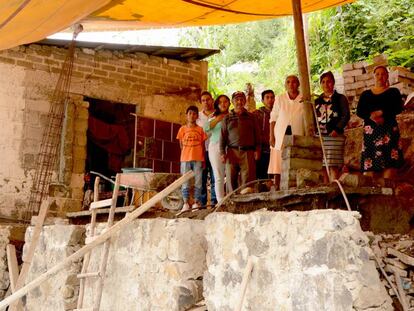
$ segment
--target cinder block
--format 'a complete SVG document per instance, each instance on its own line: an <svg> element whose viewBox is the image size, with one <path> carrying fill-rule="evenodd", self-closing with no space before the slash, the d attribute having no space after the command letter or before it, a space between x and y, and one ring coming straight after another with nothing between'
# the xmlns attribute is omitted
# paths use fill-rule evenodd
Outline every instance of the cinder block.
<svg viewBox="0 0 414 311"><path fill-rule="evenodd" d="M355 82L355 78L353 77L346 77L345 79L344 77L344 82L345 86L347 84L351 84Z"/></svg>
<svg viewBox="0 0 414 311"><path fill-rule="evenodd" d="M282 153L282 159L294 158L309 159L314 159L318 160L322 159L322 150L319 145L319 147L317 148L311 148L291 147L287 147L283 148Z"/></svg>
<svg viewBox="0 0 414 311"><path fill-rule="evenodd" d="M353 76L354 77L362 74L365 72L361 69L353 69L355 70L348 71L344 71L343 75L344 77L344 78Z"/></svg>
<svg viewBox="0 0 414 311"><path fill-rule="evenodd" d="M342 68L344 72L346 71L350 71L354 69L354 68L353 64L344 64L342 67Z"/></svg>
<svg viewBox="0 0 414 311"><path fill-rule="evenodd" d="M291 146L306 148L321 148L320 141L319 137L307 136L292 135L288 135L284 137L283 146L286 147L293 147Z"/></svg>
<svg viewBox="0 0 414 311"><path fill-rule="evenodd" d="M357 62L353 64L354 68L356 69L360 69L366 67L368 65L367 62L363 61L359 61L361 62Z"/></svg>
<svg viewBox="0 0 414 311"><path fill-rule="evenodd" d="M317 170L321 170L322 168L322 159L320 160L305 159L295 158L291 158L289 159L284 159L282 162L282 171L289 171L298 169L303 168L301 169Z"/></svg>

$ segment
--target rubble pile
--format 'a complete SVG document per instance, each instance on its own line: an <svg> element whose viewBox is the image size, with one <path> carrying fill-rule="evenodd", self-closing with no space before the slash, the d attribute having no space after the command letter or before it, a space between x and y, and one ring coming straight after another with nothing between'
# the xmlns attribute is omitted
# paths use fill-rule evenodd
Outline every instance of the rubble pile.
<svg viewBox="0 0 414 311"><path fill-rule="evenodd" d="M407 308L410 308L414 307L414 239L411 235L389 234L382 234L376 235L369 233L371 247L380 264L382 269L387 275L388 281L383 274L381 274L382 282L387 289L390 296L396 300L398 295ZM393 286L389 284L388 279L392 282ZM395 293L394 289L396 289L399 294Z"/></svg>

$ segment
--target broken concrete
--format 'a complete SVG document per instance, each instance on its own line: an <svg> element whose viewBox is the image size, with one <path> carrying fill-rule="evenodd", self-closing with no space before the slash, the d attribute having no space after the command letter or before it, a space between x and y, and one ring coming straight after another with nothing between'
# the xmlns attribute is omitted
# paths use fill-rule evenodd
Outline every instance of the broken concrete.
<svg viewBox="0 0 414 311"><path fill-rule="evenodd" d="M7 262L7 258L6 247L9 243L10 227L8 226L0 226L0 299L3 299L10 284L9 279L8 267Z"/></svg>
<svg viewBox="0 0 414 311"><path fill-rule="evenodd" d="M85 230L83 226L67 225L53 225L44 227L42 232L32 261L32 265L26 281L28 283L60 262L65 258L78 250L84 244ZM76 276L81 271L81 261L77 261L55 275L30 292L26 297L25 311L52 311L68 310L76 308L79 286L79 281ZM33 232L33 227L29 227L26 233L25 243L23 255L24 262Z"/></svg>
<svg viewBox="0 0 414 311"><path fill-rule="evenodd" d="M202 277L206 267L206 245L203 221L184 219L171 220L163 219L141 219L135 221L119 234L112 238L100 311L133 310L152 310L179 311L186 310L202 299ZM92 298L96 290L96 280L88 279L86 283L85 299L83 307L92 307ZM89 272L98 270L100 255L102 246L92 252L93 259L88 270Z"/></svg>
<svg viewBox="0 0 414 311"><path fill-rule="evenodd" d="M257 258L247 289L244 306L245 310L392 310L391 300L379 279L374 262L370 259L371 251L368 245L368 239L362 231L357 220L360 214L342 211L320 210L307 212L257 212L246 215L237 215L225 213L216 213L206 217L206 234L208 246L207 261L208 269L204 277L204 294L208 310L233 310L239 298L242 277L249 255Z"/></svg>

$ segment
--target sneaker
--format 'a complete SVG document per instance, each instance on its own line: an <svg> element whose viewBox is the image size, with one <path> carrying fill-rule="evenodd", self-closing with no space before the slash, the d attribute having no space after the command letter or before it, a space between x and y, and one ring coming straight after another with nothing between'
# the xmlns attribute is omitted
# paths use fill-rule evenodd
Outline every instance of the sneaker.
<svg viewBox="0 0 414 311"><path fill-rule="evenodd" d="M184 212L186 212L190 210L190 207L188 203L184 203L182 209L181 208L181 213Z"/></svg>
<svg viewBox="0 0 414 311"><path fill-rule="evenodd" d="M196 202L192 205L192 210L195 211L193 210L198 210L200 207L200 205Z"/></svg>

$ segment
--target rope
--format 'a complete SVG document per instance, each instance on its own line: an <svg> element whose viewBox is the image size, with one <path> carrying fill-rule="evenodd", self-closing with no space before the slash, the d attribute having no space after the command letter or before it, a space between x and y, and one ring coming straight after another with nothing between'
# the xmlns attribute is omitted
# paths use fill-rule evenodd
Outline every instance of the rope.
<svg viewBox="0 0 414 311"><path fill-rule="evenodd" d="M265 181L271 181L271 179L256 179L258 180L254 180L242 185L226 195L214 208L212 212L216 212L226 201L228 201L231 196L238 191L254 183L257 183Z"/></svg>

